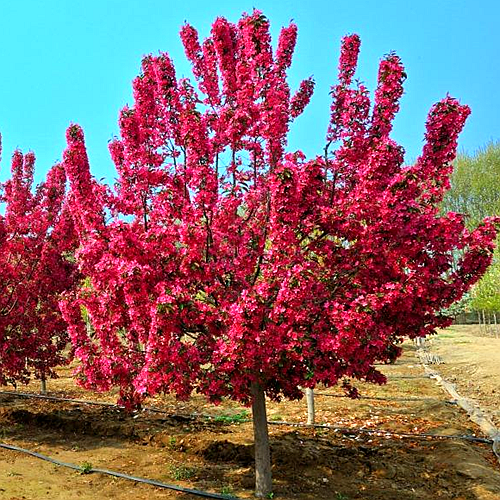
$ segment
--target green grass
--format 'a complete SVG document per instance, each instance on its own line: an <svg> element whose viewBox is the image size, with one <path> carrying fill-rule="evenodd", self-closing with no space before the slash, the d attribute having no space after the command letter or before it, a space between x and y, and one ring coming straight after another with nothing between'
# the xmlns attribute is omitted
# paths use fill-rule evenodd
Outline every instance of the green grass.
<svg viewBox="0 0 500 500"><path fill-rule="evenodd" d="M341 493L337 492L335 498L335 500L349 500L347 496Z"/></svg>
<svg viewBox="0 0 500 500"><path fill-rule="evenodd" d="M284 419L282 415L276 414L271 416L270 415L270 420L273 421L283 421Z"/></svg>
<svg viewBox="0 0 500 500"><path fill-rule="evenodd" d="M235 414L222 414L211 417L211 420L218 423L233 424L239 424L247 422L249 419L249 413L246 409L240 412Z"/></svg>
<svg viewBox="0 0 500 500"><path fill-rule="evenodd" d="M178 480L187 480L193 478L196 474L197 470L195 467L191 467L183 465L177 466L170 466L170 475L173 479Z"/></svg>
<svg viewBox="0 0 500 500"><path fill-rule="evenodd" d="M83 462L80 466L80 473L83 474L88 474L92 472L93 466L90 462Z"/></svg>
<svg viewBox="0 0 500 500"><path fill-rule="evenodd" d="M225 486L223 486L220 491L221 494L224 495L233 495L234 491L232 487L229 485Z"/></svg>
<svg viewBox="0 0 500 500"><path fill-rule="evenodd" d="M170 450L176 450L177 448L177 440L175 436L170 436L168 440L168 445L167 445Z"/></svg>

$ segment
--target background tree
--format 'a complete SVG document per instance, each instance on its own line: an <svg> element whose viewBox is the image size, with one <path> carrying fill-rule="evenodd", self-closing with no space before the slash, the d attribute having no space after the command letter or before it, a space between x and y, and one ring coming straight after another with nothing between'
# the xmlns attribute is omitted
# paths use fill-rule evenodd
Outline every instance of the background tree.
<svg viewBox="0 0 500 500"><path fill-rule="evenodd" d="M66 363L67 355L64 351L69 342L66 325L61 315L58 304L61 292L73 287L76 268L70 257L70 252L74 251L75 240L71 218L64 205L66 177L62 165L56 165L48 172L46 180L32 192L35 157L31 152L24 155L19 151L15 151L12 158L11 178L0 186L0 202L4 203L5 212L0 217L0 384L27 383L31 376L41 380L44 392L46 377L56 377L53 367Z"/></svg>
<svg viewBox="0 0 500 500"><path fill-rule="evenodd" d="M451 178L451 188L446 194L443 200L443 210L464 214L466 223L469 228L477 226L485 217L500 214L500 192L498 188L498 180L500 176L500 142L493 142L471 154L460 153L454 162L454 168Z"/></svg>
<svg viewBox="0 0 500 500"><path fill-rule="evenodd" d="M493 330L496 336L499 337L500 287L500 266L498 260L492 264L483 277L472 289L471 300L471 305L474 310L478 312L479 324L484 326L483 327L486 334L489 330Z"/></svg>
<svg viewBox="0 0 500 500"><path fill-rule="evenodd" d="M360 43L356 35L343 39L338 84L332 89L333 101L325 149L315 158L307 160L301 152L285 153L288 126L303 110L313 91L312 79L304 80L292 96L285 78L296 42L296 25L281 29L276 51L272 52L268 20L257 10L234 24L218 17L207 40L200 44L196 30L185 24L180 33L199 89L187 79L177 80L172 62L166 54L144 57L141 74L134 81L134 106L123 109L119 120L121 135L109 145L119 176L113 192L91 178L82 129L76 125L68 127L64 166L71 184L72 213L81 243L76 258L89 284L67 299L64 308L76 354L82 362L78 375L84 387L120 388L122 401L130 406L157 392L172 392L185 399L194 389L216 402L225 396L252 406L256 447L256 494L262 497L271 493L271 481L265 398L302 398L302 388L341 383L353 396L352 378L383 384L385 378L373 365L399 356L398 342L405 336L422 336L449 322L439 311L461 297L489 263L495 231L491 220L468 232L459 214L437 214L451 172L457 137L470 110L449 96L434 106L429 114L424 151L413 167L403 167L403 151L389 136L406 74L398 57L391 53L381 61L373 108L365 86L352 84ZM458 248L463 256L453 269L453 256ZM93 327L86 330L82 312Z"/></svg>
<svg viewBox="0 0 500 500"><path fill-rule="evenodd" d="M446 194L442 203L443 211L455 211L464 215L467 227L473 228L486 216L500 216L500 191L498 187L500 176L500 142L492 142L471 155L463 153L458 156L454 163L454 169L451 179L451 188ZM495 250L492 264L486 272L484 276L473 289L467 304L468 308L477 311L480 324L486 328L487 320L496 324L500 310L500 256L497 239L497 246Z"/></svg>

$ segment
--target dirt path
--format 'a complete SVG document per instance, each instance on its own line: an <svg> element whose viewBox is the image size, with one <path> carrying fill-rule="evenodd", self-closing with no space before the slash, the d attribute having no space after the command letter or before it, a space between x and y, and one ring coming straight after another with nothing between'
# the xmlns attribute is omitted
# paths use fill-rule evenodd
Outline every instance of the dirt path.
<svg viewBox="0 0 500 500"><path fill-rule="evenodd" d="M489 445L453 439L407 439L358 433L359 429L446 435L478 435L478 429L432 380L426 378L416 359L413 344L407 343L403 357L395 364L381 367L390 381L383 387L360 384L362 398L354 401L343 397L339 389L317 390L317 422L353 430L342 433L329 430L271 426L271 439L275 496L288 499L349 500L359 499L382 500L452 499L481 500L500 499L500 467ZM251 498L253 486L253 469L251 424L244 421L248 410L230 401L217 408L196 397L183 405L168 397L154 399L150 403L165 410L166 414L145 412L129 415L115 408L22 399L0 394L0 442L16 445L76 464L105 468L193 488ZM0 499L10 500L131 499L196 498L191 496L96 474L81 474L12 451L0 450ZM454 368L467 370L457 351L466 348L472 361L478 356L478 367L470 378L482 386L484 364L480 360L481 340L445 332L434 339L432 347L447 363L436 368L448 375ZM303 402L269 403L268 410L270 421L306 422L306 410ZM74 386L63 369L60 379L49 383L50 394L103 401L107 397L83 392ZM194 412L212 417L183 417ZM37 385L26 388L35 392ZM483 352L488 357L491 347Z"/></svg>
<svg viewBox="0 0 500 500"><path fill-rule="evenodd" d="M482 408L486 410L497 427L500 428L500 338L482 335L477 325L457 325L441 332L437 336L432 338L431 345L431 350L443 358L444 363L438 367L438 371L448 380L454 383L461 394L479 401Z"/></svg>

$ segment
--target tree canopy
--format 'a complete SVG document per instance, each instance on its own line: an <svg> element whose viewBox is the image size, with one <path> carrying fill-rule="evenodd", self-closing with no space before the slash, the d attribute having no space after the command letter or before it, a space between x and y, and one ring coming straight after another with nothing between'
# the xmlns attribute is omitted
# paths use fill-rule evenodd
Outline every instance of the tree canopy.
<svg viewBox="0 0 500 500"><path fill-rule="evenodd" d="M303 112L311 97L315 81L306 78L293 93L286 82L298 31L293 23L281 30L275 51L272 47L268 20L257 10L234 24L217 17L207 38L201 43L195 29L186 23L180 35L196 81L178 77L168 53L145 56L140 74L133 82L134 103L119 113L120 136L109 147L119 177L113 190L92 178L82 129L76 124L69 126L63 164L71 186L70 209L80 243L76 256L81 274L87 278L80 289L68 294L62 306L76 355L80 360L78 379L86 388L120 388L120 401L132 408L149 395L167 391L186 399L194 389L216 403L225 396L253 406L257 448L257 495L264 496L271 492L264 395L274 399L303 397L302 388L341 383L354 396L353 378L382 383L386 380L374 364L394 359L401 352L397 344L405 337L423 336L451 321L440 312L462 296L490 264L496 229L494 220L481 221L476 229L467 229L463 216L453 211L440 216L439 208L448 187L459 134L470 110L449 95L433 106L428 115L424 148L415 165L403 166L404 150L389 137L407 76L399 57L392 52L381 60L373 105L366 87L354 79L361 40L354 34L342 40L338 83L332 87L331 115L323 149L311 158L286 148L290 124Z"/></svg>
<svg viewBox="0 0 500 500"><path fill-rule="evenodd" d="M18 150L12 155L11 178L0 186L0 203L4 204L5 212L0 218L0 384L26 382L33 376L42 380L56 375L53 368L66 362L67 358L65 351L69 342L66 324L62 317L58 304L61 294L74 286L77 273L76 265L72 257L76 244L76 239L66 201L66 176L62 165L55 165L48 173L45 181L32 190L35 158L32 151L24 155Z"/></svg>

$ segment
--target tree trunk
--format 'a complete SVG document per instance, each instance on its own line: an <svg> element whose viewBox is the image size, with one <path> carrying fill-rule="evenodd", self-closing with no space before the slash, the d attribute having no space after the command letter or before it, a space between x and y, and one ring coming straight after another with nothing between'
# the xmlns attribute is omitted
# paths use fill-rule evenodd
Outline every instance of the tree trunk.
<svg viewBox="0 0 500 500"><path fill-rule="evenodd" d="M42 395L46 395L47 393L46 379L45 376L42 376L41 381L41 393Z"/></svg>
<svg viewBox="0 0 500 500"><path fill-rule="evenodd" d="M416 337L415 339L415 343L417 347L417 349L424 349L425 347L425 337Z"/></svg>
<svg viewBox="0 0 500 500"><path fill-rule="evenodd" d="M487 333L487 328L485 314L484 308L482 311L482 317L484 328L485 336Z"/></svg>
<svg viewBox="0 0 500 500"><path fill-rule="evenodd" d="M314 397L314 393L313 389L309 388L306 388L307 411L307 425L311 425L315 424L315 414Z"/></svg>
<svg viewBox="0 0 500 500"><path fill-rule="evenodd" d="M499 329L497 319L497 315L495 311L493 314L495 329L495 337L498 338Z"/></svg>
<svg viewBox="0 0 500 500"><path fill-rule="evenodd" d="M252 408L255 450L255 470L256 478L255 495L259 498L270 498L272 491L272 482L269 439L265 398L265 394L260 385L254 384L252 388L253 399Z"/></svg>

